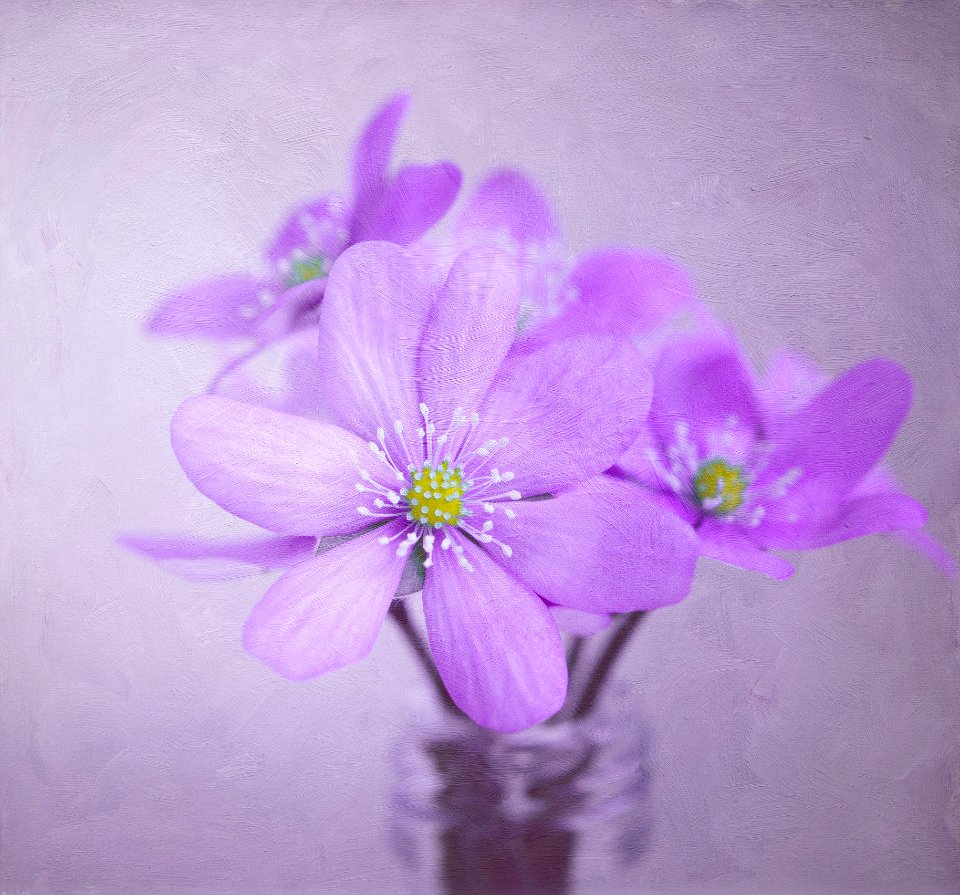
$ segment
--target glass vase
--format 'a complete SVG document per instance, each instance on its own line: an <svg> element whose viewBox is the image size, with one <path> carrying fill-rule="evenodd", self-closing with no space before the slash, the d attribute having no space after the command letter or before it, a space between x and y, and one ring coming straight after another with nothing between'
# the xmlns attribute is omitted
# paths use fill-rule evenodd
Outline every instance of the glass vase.
<svg viewBox="0 0 960 895"><path fill-rule="evenodd" d="M414 715L406 735L395 749L392 836L394 846L406 870L410 892L452 895L566 895L574 892L578 857L611 863L604 873L628 867L644 851L649 834L648 789L650 777L646 729L634 713L593 715L577 720L553 720L519 733L501 734L481 728L469 721L437 710Z"/></svg>

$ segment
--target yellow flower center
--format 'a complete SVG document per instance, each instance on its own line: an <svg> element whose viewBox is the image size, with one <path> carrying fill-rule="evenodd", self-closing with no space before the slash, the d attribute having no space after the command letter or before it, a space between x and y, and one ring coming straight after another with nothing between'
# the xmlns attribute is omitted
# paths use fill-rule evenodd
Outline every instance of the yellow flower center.
<svg viewBox="0 0 960 895"><path fill-rule="evenodd" d="M306 258L301 258L292 262L287 279L287 287L290 288L306 282L324 277L328 274L325 256L320 255Z"/></svg>
<svg viewBox="0 0 960 895"><path fill-rule="evenodd" d="M448 461L444 460L435 467L425 463L419 470L414 470L409 473L410 487L401 493L407 502L414 521L437 528L447 525L455 525L461 518L463 511L462 499L466 489L463 479L463 470L459 467L451 468Z"/></svg>
<svg viewBox="0 0 960 895"><path fill-rule="evenodd" d="M722 459L712 459L699 466L694 482L694 488L697 499L706 510L719 515L731 513L742 505L744 498L744 492L748 484L741 467L732 465Z"/></svg>

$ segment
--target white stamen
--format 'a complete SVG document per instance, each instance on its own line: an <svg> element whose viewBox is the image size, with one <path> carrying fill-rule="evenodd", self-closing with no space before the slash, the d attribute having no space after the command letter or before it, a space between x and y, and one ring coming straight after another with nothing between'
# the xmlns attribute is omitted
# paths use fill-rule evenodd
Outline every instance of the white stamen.
<svg viewBox="0 0 960 895"><path fill-rule="evenodd" d="M368 442L367 447L389 469L399 484L394 488L382 484L366 469L360 467L356 453L352 451L361 481L355 486L358 492L370 495L371 504L357 511L368 518L400 521L400 530L393 537L383 535L377 542L385 545L403 537L397 548L397 556L407 556L416 542L421 542L426 556L425 566L432 565L433 550L438 537L441 550L453 550L461 567L473 571L473 567L453 538L454 529L459 528L483 545L496 543L507 557L512 556L512 548L491 535L495 523L489 517L476 528L468 521L480 511L492 516L499 505L511 519L517 516L500 502L522 499L519 491L500 492L499 486L514 479L514 474L496 467L483 471L495 453L510 442L506 437L488 438L478 446L473 439L481 420L477 413L468 414L458 406L444 432L433 419L426 404L421 402L419 409L424 425L416 431L419 442L404 437L406 429L402 420L394 420L392 428L398 442L393 449L401 452L402 466L392 457L385 427L376 427L376 442Z"/></svg>
<svg viewBox="0 0 960 895"><path fill-rule="evenodd" d="M426 534L423 539L423 546L426 557L424 564L424 568L433 566L433 556L432 556L435 539L435 535L431 534Z"/></svg>

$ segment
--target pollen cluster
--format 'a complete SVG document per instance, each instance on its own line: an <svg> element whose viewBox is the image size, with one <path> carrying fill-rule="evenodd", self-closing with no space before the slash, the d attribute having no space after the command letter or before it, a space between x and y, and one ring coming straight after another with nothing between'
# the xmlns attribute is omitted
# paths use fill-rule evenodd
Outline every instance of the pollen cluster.
<svg viewBox="0 0 960 895"><path fill-rule="evenodd" d="M409 509L409 517L414 521L437 528L447 525L455 525L460 519L463 512L462 500L465 490L462 468L457 467L451 468L448 461L444 460L435 467L426 463L419 469L414 469L409 473L410 487L401 491L401 495L407 502Z"/></svg>
<svg viewBox="0 0 960 895"><path fill-rule="evenodd" d="M744 492L748 484L741 467L732 465L723 459L712 459L702 464L697 471L694 482L695 495L703 508L717 515L731 513L741 506L744 500Z"/></svg>
<svg viewBox="0 0 960 895"><path fill-rule="evenodd" d="M302 257L292 261L286 284L288 288L326 276L328 272L325 256L320 255L310 257Z"/></svg>

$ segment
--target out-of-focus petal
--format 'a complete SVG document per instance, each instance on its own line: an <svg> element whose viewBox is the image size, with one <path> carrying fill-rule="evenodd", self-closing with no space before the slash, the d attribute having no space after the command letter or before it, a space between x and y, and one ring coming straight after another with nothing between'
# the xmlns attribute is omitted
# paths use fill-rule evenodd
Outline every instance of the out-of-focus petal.
<svg viewBox="0 0 960 895"><path fill-rule="evenodd" d="M405 561L394 550L379 543L379 538L393 533L392 524L359 536L292 568L277 580L251 614L244 628L244 645L248 652L285 677L302 680L336 669L365 657L372 649L401 577Z"/></svg>
<svg viewBox="0 0 960 895"><path fill-rule="evenodd" d="M563 703L566 694L567 674L563 645L558 629L543 601L507 573L472 543L463 538L464 556L474 571L459 566L453 551L434 550L435 564L429 569L422 598L430 646L439 671L455 703L478 724L508 733L530 727L555 713Z"/></svg>
<svg viewBox="0 0 960 895"><path fill-rule="evenodd" d="M419 397L416 381L417 351L433 300L433 288L417 261L401 247L385 242L369 242L353 246L339 257L330 275L318 319L319 334L318 375L324 403L342 426L372 440L381 426L392 440L394 422L400 419L409 434L422 424L418 409Z"/></svg>
<svg viewBox="0 0 960 895"><path fill-rule="evenodd" d="M172 445L182 467L197 489L234 515L280 534L321 535L347 534L358 531L370 522L358 513L356 485L359 480L355 458L370 456L365 444L352 434L336 427L215 396L189 398L176 412L171 427Z"/></svg>
<svg viewBox="0 0 960 895"><path fill-rule="evenodd" d="M457 406L470 413L478 408L514 339L519 308L519 282L516 268L505 255L496 251L475 249L462 254L454 264L428 318L418 358L420 396L440 426L450 419Z"/></svg>
<svg viewBox="0 0 960 895"><path fill-rule="evenodd" d="M780 350L772 357L767 365L759 396L768 414L773 416L787 414L797 410L809 401L827 382L826 377L809 358L788 350Z"/></svg>
<svg viewBox="0 0 960 895"><path fill-rule="evenodd" d="M201 281L165 297L147 323L147 332L167 336L197 337L213 339L230 339L251 337L265 305L262 296L266 295L269 301L273 300L269 284L256 277L243 274L233 274Z"/></svg>
<svg viewBox="0 0 960 895"><path fill-rule="evenodd" d="M278 537L266 535L252 538L221 540L181 535L122 534L117 541L123 546L157 562L168 571L189 580L223 580L239 578L274 569L287 568L314 555L317 538L306 536Z"/></svg>
<svg viewBox="0 0 960 895"><path fill-rule="evenodd" d="M835 489L841 496L855 486L882 458L909 411L912 393L910 378L902 367L890 360L878 358L859 364L831 383L785 421L765 475L772 479L793 468L802 471L797 490L813 486L822 491Z"/></svg>
<svg viewBox="0 0 960 895"><path fill-rule="evenodd" d="M357 209L357 222L353 237L353 241L380 240L403 244L417 240L442 218L456 199L462 180L460 169L451 162L443 161L432 164L409 165L400 169L386 188L380 201L373 207Z"/></svg>
<svg viewBox="0 0 960 895"><path fill-rule="evenodd" d="M642 487L602 475L553 499L512 502L513 520L495 513L492 534L511 548L512 556L503 556L492 546L496 558L508 571L549 602L593 613L618 613L651 609L679 602L690 592L698 552L696 540L689 526L648 498Z"/></svg>
<svg viewBox="0 0 960 895"><path fill-rule="evenodd" d="M626 341L591 334L548 344L535 351L513 351L500 368L480 410L482 437L493 439L508 437L508 444L496 452L496 467L515 474L514 487L526 497L548 492L591 478L612 466L640 434L649 404L650 375L637 350Z"/></svg>
<svg viewBox="0 0 960 895"><path fill-rule="evenodd" d="M544 340L562 338L585 333L607 333L622 337L638 336L651 331L684 309L697 303L694 286L688 274L676 263L660 255L634 248L611 248L593 252L583 257L573 270L570 280L574 298L561 314L537 332L537 338Z"/></svg>
<svg viewBox="0 0 960 895"><path fill-rule="evenodd" d="M536 242L545 243L557 239L559 232L554 216L543 194L535 182L519 171L504 169L489 174L472 192L454 225L454 232L468 240L475 238L493 238L501 231L518 243Z"/></svg>
<svg viewBox="0 0 960 895"><path fill-rule="evenodd" d="M733 423L733 429L758 435L762 430L761 414L757 403L751 374L746 361L732 341L711 335L681 339L663 351L654 369L654 391L649 420L650 429L663 445L670 445L676 439L678 425L687 426L691 440L704 452L707 434L721 430Z"/></svg>
<svg viewBox="0 0 960 895"><path fill-rule="evenodd" d="M409 93L403 92L391 97L370 118L360 136L354 149L353 164L354 205L356 209L363 209L372 203L378 204L387 181L387 174L399 129L406 115L411 98Z"/></svg>
<svg viewBox="0 0 960 895"><path fill-rule="evenodd" d="M926 531L918 529L896 531L891 534L908 546L922 553L929 559L947 576L954 579L958 578L958 569L956 561L949 555L941 543Z"/></svg>
<svg viewBox="0 0 960 895"><path fill-rule="evenodd" d="M752 544L736 526L706 518L698 530L701 543L700 550L701 555L745 570L759 572L775 579L784 579L793 574L794 568L789 562Z"/></svg>
<svg viewBox="0 0 960 895"><path fill-rule="evenodd" d="M888 492L859 496L845 501L835 521L827 528L818 533L816 546L824 546L871 534L909 529L922 529L927 519L926 510L919 502L905 494L897 492Z"/></svg>
<svg viewBox="0 0 960 895"><path fill-rule="evenodd" d="M889 532L898 540L923 554L929 559L946 575L953 578L957 577L958 572L956 563L939 542L929 533L918 528L904 528L899 530L893 529ZM903 488L887 467L881 463L876 466L860 482L847 500L855 500L865 496L893 493L899 495L904 495Z"/></svg>

